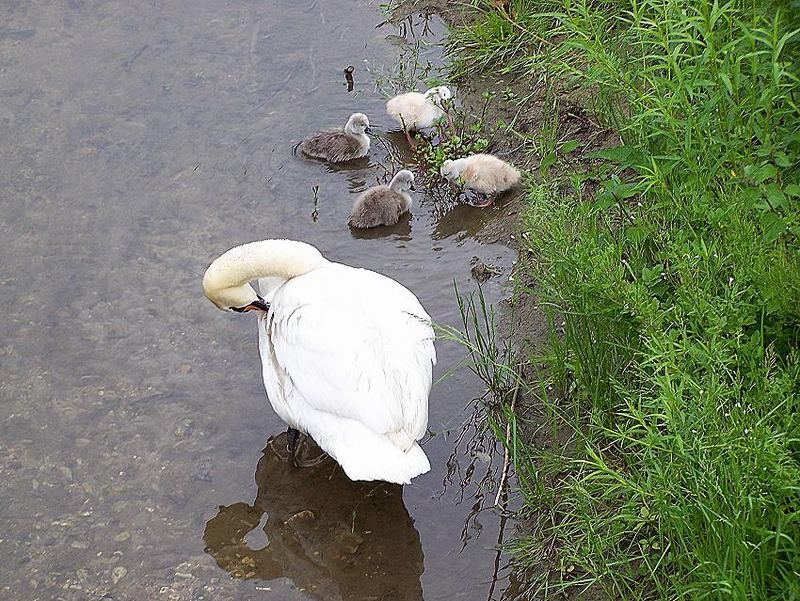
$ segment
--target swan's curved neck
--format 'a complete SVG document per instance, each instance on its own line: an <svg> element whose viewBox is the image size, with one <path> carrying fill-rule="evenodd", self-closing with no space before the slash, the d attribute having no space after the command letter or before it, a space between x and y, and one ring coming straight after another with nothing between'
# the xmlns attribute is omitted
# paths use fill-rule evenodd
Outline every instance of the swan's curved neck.
<svg viewBox="0 0 800 601"><path fill-rule="evenodd" d="M268 277L286 280L302 275L328 262L315 247L305 243L288 240L265 240L242 245L232 248L216 259L207 269L203 279L203 286L206 296L219 307L223 309L245 306L259 297L248 283L256 279Z"/></svg>
<svg viewBox="0 0 800 601"><path fill-rule="evenodd" d="M410 194L406 191L399 191L400 196L404 199L404 210L406 211L410 210L413 205L413 200Z"/></svg>

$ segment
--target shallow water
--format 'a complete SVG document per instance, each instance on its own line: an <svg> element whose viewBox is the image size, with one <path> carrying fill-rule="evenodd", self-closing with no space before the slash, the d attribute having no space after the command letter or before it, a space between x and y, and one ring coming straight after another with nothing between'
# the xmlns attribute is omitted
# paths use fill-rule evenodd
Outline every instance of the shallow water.
<svg viewBox="0 0 800 601"><path fill-rule="evenodd" d="M495 487L478 483L498 456L467 427L480 384L465 368L452 371L464 354L454 344L438 343L437 383L431 397L429 456L434 469L405 487L349 482L330 461L302 471L291 471L275 454L284 427L268 406L261 381L254 318L220 313L201 296L200 279L210 260L234 244L270 237L290 237L314 243L328 258L384 272L413 290L437 322L459 325L452 281L469 292L471 257L505 268L513 258L505 247L477 243L473 234L500 209L439 208L418 192L412 219L388 231L355 236L345 225L354 194L384 177L398 135L375 145L370 160L339 170L292 155L292 146L313 128L342 124L354 110L366 112L380 131L390 127L374 80L393 69L425 24L415 17L414 28L374 27L384 19L375 3L344 1L67 1L33 2L11 0L0 7L0 229L4 259L0 267L0 491L0 547L4 561L0 599L55 599L483 599L500 596L508 574L496 565L500 518L490 510L476 511L494 501ZM501 298L501 277L484 286L491 300ZM437 62L440 50L422 44L421 60ZM342 69L355 65L353 90L349 93ZM431 42L444 31L432 20Z"/></svg>

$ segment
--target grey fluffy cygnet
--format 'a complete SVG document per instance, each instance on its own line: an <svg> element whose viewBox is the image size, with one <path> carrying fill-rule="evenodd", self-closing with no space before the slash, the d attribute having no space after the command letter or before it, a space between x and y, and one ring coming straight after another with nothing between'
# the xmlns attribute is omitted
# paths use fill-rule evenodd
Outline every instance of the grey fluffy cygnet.
<svg viewBox="0 0 800 601"><path fill-rule="evenodd" d="M401 170L394 176L389 185L379 185L368 189L357 198L352 209L348 222L351 227L358 228L370 228L382 225L395 225L403 214L409 211L412 205L412 199L407 190L414 190L414 174L407 170Z"/></svg>
<svg viewBox="0 0 800 601"><path fill-rule="evenodd" d="M301 151L309 157L321 159L334 163L344 162L366 156L370 147L370 140L367 134L371 132L368 117L361 113L353 113L343 129L327 130L314 133L303 140L300 146Z"/></svg>

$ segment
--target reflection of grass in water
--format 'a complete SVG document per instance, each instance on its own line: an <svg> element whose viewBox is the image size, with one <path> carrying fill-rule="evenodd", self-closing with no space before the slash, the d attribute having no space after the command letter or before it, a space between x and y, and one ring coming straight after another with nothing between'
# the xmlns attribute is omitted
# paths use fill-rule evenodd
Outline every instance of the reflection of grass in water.
<svg viewBox="0 0 800 601"><path fill-rule="evenodd" d="M421 54L439 45L438 41L425 38L432 38L432 33L429 26L431 15L422 15L420 22L414 22L413 16L410 15L397 24L398 30L398 35L389 35L386 39L400 48L397 59L388 69L385 65L377 66L367 66L368 71L374 79L376 91L386 98L402 93L416 90L420 87L428 88L440 84L441 80L434 75L438 68L429 60L421 58Z"/></svg>
<svg viewBox="0 0 800 601"><path fill-rule="evenodd" d="M388 98L397 94L416 90L421 82L427 82L433 69L431 61L420 62L420 49L431 47L430 43L417 39L401 49L398 61L387 70L386 67L375 68L367 67L375 81L375 89L384 97Z"/></svg>
<svg viewBox="0 0 800 601"><path fill-rule="evenodd" d="M319 214L318 209L318 201L319 185L313 185L312 190L313 208L311 214L312 222L316 222Z"/></svg>
<svg viewBox="0 0 800 601"><path fill-rule="evenodd" d="M494 309L486 300L480 284L476 293L461 295L456 284L455 289L463 329L438 325L437 329L443 338L454 341L466 349L468 356L466 360L467 366L486 386L485 394L474 401L474 407L469 419L463 424L455 440L453 451L447 463L448 471L443 483L445 488L457 481L460 488L459 503L464 497L464 489L474 481L478 490L474 496L475 501L468 520L474 520L481 510L499 505L507 476L512 457L508 454L516 447L517 427L513 407L522 385L516 358L508 339L500 342L497 337ZM507 447L501 466L495 464L497 440ZM476 477L478 462L482 458L486 464L486 470ZM470 458L470 462L464 470L458 460L463 454ZM462 536L467 537L466 524Z"/></svg>

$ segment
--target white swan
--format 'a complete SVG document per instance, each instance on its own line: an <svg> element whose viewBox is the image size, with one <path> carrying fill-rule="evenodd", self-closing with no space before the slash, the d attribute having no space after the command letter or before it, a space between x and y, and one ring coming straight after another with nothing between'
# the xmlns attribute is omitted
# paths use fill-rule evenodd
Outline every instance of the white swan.
<svg viewBox="0 0 800 601"><path fill-rule="evenodd" d="M274 411L289 425L291 455L298 430L309 435L340 464L351 480L382 480L403 484L430 469L429 461L417 442L427 430L428 398L435 359L434 336L429 317L413 293L394 280L374 272L329 261L312 245L288 240L268 240L237 246L217 258L208 268L202 281L205 294L220 310L258 311L259 343L265 388ZM248 283L258 278L263 299Z"/></svg>
<svg viewBox="0 0 800 601"><path fill-rule="evenodd" d="M348 223L353 228L370 228L382 225L395 225L403 214L409 211L412 205L412 199L407 190L414 190L414 174L408 170L401 170L396 174L388 185L380 185L369 188L358 196L352 208Z"/></svg>
<svg viewBox="0 0 800 601"><path fill-rule="evenodd" d="M466 189L488 196L488 203L480 206L487 206L492 203L496 195L506 191L519 184L521 177L520 172L510 164L490 154L475 154L460 159L443 161L440 171L441 176L453 182L461 183Z"/></svg>
<svg viewBox="0 0 800 601"><path fill-rule="evenodd" d="M388 100L386 106L387 114L396 120L403 128L410 143L412 143L409 133L432 127L442 116L446 114L442 107L443 102L453 97L449 88L445 86L439 86L428 90L424 93L410 92L398 95Z"/></svg>

